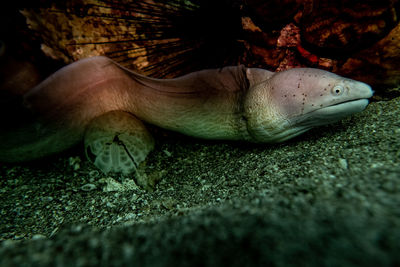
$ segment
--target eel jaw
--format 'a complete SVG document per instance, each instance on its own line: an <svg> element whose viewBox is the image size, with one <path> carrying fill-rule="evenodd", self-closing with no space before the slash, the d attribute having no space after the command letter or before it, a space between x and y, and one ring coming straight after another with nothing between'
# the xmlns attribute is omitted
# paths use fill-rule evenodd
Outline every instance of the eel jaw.
<svg viewBox="0 0 400 267"><path fill-rule="evenodd" d="M363 111L369 103L369 99L357 99L348 101L335 104L322 108L316 110L299 116L294 118L290 119L288 125L284 127L278 132L275 133L274 138L270 141L275 142L282 142L288 140L301 134L315 127L330 124L338 121L355 113Z"/></svg>
<svg viewBox="0 0 400 267"><path fill-rule="evenodd" d="M353 114L363 111L367 106L370 100L366 99L356 99L336 104L318 109L307 114L301 120L300 125L307 125L312 127L317 126L333 123Z"/></svg>

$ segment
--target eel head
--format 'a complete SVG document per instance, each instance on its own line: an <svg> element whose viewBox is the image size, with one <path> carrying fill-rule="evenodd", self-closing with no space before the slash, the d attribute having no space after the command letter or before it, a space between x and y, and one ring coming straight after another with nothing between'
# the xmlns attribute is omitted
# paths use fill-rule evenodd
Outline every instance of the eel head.
<svg viewBox="0 0 400 267"><path fill-rule="evenodd" d="M281 142L296 136L314 127L332 123L342 119L347 116L364 110L368 104L368 100L373 94L371 87L364 83L346 78L340 76L323 70L308 68L296 68L281 72L276 73L269 79L263 83L249 89L249 94L245 102L245 109L249 132L252 138L258 142Z"/></svg>

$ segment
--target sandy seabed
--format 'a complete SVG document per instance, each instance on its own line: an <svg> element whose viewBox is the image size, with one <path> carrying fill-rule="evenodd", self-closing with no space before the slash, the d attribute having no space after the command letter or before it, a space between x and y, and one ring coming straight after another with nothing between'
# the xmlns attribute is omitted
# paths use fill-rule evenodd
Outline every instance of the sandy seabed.
<svg viewBox="0 0 400 267"><path fill-rule="evenodd" d="M400 266L400 117L400 97L391 101L371 103L364 112L333 125L318 128L283 144L269 145L199 140L172 134L156 133L157 145L148 160L144 170L151 179L159 180L153 193L137 188L132 179L101 174L85 160L81 147L75 148L61 155L29 163L0 166L0 266L22 265L27 266L118 266L130 264L137 266L248 266L257 265L288 266Z"/></svg>

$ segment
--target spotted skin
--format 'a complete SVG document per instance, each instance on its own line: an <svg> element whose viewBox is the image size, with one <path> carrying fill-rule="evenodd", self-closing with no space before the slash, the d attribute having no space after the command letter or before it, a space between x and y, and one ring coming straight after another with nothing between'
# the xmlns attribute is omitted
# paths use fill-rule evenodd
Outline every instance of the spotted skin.
<svg viewBox="0 0 400 267"><path fill-rule="evenodd" d="M141 162L144 161L147 155L154 147L154 140L141 121L134 117L133 115L123 111L111 111L97 117L91 121L86 130L84 138L85 153L88 159L97 167L105 173L113 172L127 174L135 172Z"/></svg>

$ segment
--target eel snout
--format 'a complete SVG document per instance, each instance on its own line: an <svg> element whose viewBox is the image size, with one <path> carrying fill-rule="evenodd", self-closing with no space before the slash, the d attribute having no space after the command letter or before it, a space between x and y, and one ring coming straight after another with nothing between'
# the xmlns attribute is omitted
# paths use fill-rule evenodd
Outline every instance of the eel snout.
<svg viewBox="0 0 400 267"><path fill-rule="evenodd" d="M254 87L247 102L248 118L248 128L254 140L258 142L281 142L294 137L316 126L329 124L337 121L345 117L364 110L368 104L368 99L373 96L373 91L370 86L364 83L339 76L333 73L318 69L306 68L295 68L282 72L276 73L268 80L264 83Z"/></svg>

